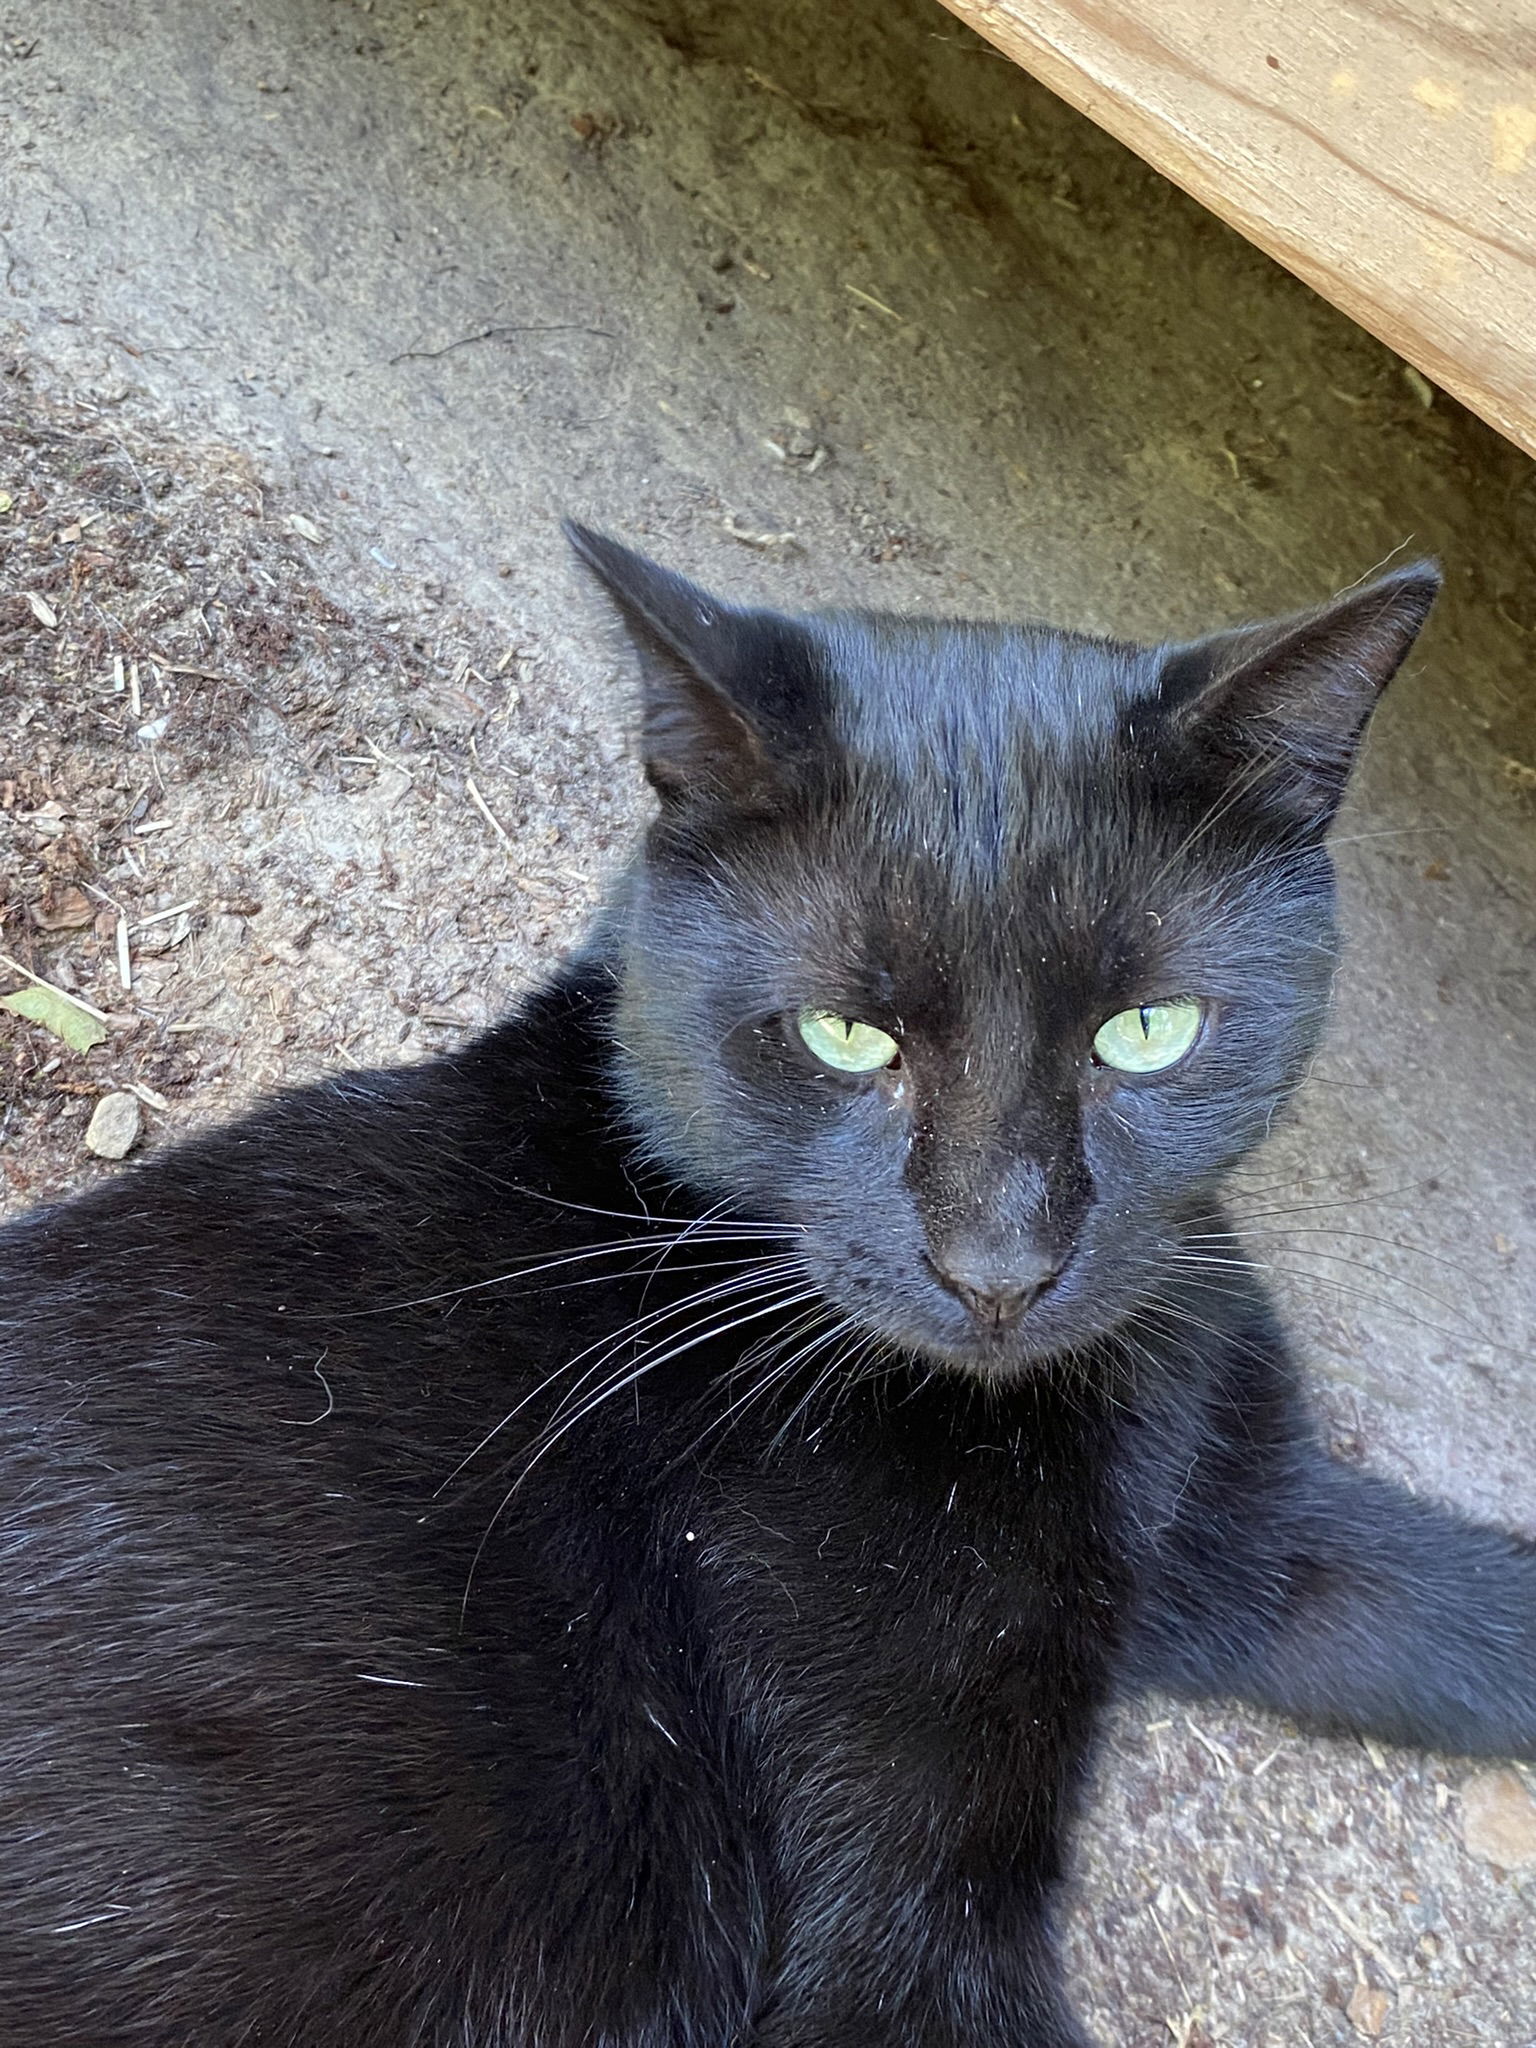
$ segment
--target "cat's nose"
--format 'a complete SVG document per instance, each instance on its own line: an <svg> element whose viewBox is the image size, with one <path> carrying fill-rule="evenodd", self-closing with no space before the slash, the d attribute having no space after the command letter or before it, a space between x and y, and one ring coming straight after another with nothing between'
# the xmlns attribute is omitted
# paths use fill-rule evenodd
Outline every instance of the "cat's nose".
<svg viewBox="0 0 1536 2048"><path fill-rule="evenodd" d="M1014 1321L1053 1283L1061 1269L1061 1260L1045 1252L1020 1252L1004 1259L957 1247L935 1256L932 1262L940 1280L986 1328L1001 1328Z"/></svg>

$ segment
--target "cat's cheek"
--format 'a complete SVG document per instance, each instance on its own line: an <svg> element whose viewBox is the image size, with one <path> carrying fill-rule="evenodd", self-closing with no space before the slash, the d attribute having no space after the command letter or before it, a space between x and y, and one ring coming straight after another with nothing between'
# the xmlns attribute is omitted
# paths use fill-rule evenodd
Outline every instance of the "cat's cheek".
<svg viewBox="0 0 1536 2048"><path fill-rule="evenodd" d="M1204 1185L1251 1149L1272 1116L1277 1096L1256 1071L1257 1058L1243 1064L1230 1048L1222 1059L1203 1058L1199 1065L1172 1074L1132 1080L1100 1074L1085 1095L1084 1145L1097 1186L1114 1202L1137 1205L1152 1218L1175 1213L1191 1191Z"/></svg>

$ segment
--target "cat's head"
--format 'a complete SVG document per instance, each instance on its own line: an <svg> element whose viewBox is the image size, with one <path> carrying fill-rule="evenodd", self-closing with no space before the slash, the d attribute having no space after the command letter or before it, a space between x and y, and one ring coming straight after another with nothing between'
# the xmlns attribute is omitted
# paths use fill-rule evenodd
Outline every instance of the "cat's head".
<svg viewBox="0 0 1536 2048"><path fill-rule="evenodd" d="M790 617L728 605L606 538L573 527L572 542L618 603L644 671L644 761L661 806L621 908L618 1058L628 1108L652 1156L704 1194L804 1228L802 1252L816 1286L862 1326L908 1349L991 1373L1082 1347L1154 1297L1171 1254L1225 1172L1260 1140L1305 1070L1324 1018L1335 951L1327 833L1370 709L1424 622L1440 579L1421 562L1299 617L1155 650L1046 629L852 614Z"/></svg>

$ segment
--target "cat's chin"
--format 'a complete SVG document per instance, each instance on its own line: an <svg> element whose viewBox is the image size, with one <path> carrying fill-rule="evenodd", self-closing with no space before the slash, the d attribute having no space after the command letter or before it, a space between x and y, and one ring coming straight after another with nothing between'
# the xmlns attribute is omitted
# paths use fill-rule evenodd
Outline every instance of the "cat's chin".
<svg viewBox="0 0 1536 2048"><path fill-rule="evenodd" d="M1078 1349L1066 1342L1033 1340L1024 1330L1011 1330L1001 1334L979 1334L964 1343L925 1341L909 1338L905 1347L944 1369L993 1385L1005 1384L1043 1373Z"/></svg>
<svg viewBox="0 0 1536 2048"><path fill-rule="evenodd" d="M957 1306L951 1315L948 1302L907 1304L892 1299L875 1305L867 1298L852 1300L841 1289L823 1282L829 1297L868 1333L898 1351L926 1363L991 1384L1000 1384L1029 1377L1077 1355L1104 1331L1082 1327L1083 1318L1040 1307L1001 1329L985 1329Z"/></svg>

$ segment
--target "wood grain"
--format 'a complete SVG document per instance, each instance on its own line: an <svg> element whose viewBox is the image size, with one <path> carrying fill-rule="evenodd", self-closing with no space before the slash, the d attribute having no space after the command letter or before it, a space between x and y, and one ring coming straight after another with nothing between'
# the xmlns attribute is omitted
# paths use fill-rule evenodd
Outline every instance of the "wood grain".
<svg viewBox="0 0 1536 2048"><path fill-rule="evenodd" d="M953 12L1520 445L1536 456L1536 0L944 0Z"/></svg>

